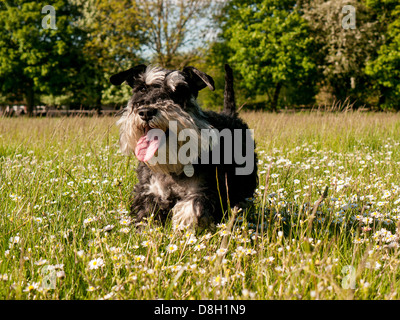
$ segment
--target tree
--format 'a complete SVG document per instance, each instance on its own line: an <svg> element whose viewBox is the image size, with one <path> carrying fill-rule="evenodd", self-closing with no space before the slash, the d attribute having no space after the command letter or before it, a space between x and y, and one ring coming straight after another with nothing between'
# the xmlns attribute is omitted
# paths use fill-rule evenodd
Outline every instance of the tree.
<svg viewBox="0 0 400 320"><path fill-rule="evenodd" d="M391 109L400 110L400 3L396 0L368 0L367 4L377 16L379 22L379 26L382 33L382 44L379 49L377 57L367 63L366 72L369 75L375 80L375 86L380 92L378 104L381 109Z"/></svg>
<svg viewBox="0 0 400 320"><path fill-rule="evenodd" d="M121 104L128 99L130 92L125 87L121 90L110 85L108 79L111 74L131 67L136 64L143 63L152 63L169 68L180 68L198 59L199 51L197 47L206 36L206 17L211 7L216 7L212 0L76 0L70 0L82 7L82 17L77 24L86 31L88 40L85 44L84 49L85 54L94 62L98 74L102 81L100 88L102 93L102 102L106 104L114 103Z"/></svg>
<svg viewBox="0 0 400 320"><path fill-rule="evenodd" d="M326 86L332 93L335 99L345 101L350 95L354 99L358 98L363 100L367 99L365 95L371 82L365 74L365 63L374 56L378 45L380 36L376 24L367 8L360 1L354 0L311 0L303 5L304 17L309 23L312 37L316 40L318 50L314 51L314 56L320 71L321 86ZM355 29L346 27L349 12L343 14L343 9L346 5L350 5L355 8ZM363 97L360 93L364 93Z"/></svg>
<svg viewBox="0 0 400 320"><path fill-rule="evenodd" d="M198 47L203 46L210 32L209 23L209 18L214 10L219 6L219 2L210 0L137 0L137 5L141 13L142 23L146 30L146 36L147 40L144 47L148 53L149 59L155 63L167 68L181 68L197 59L199 51Z"/></svg>
<svg viewBox="0 0 400 320"><path fill-rule="evenodd" d="M139 10L136 1L128 0L69 0L80 8L82 14L76 23L86 33L86 39L82 49L84 54L93 66L93 70L91 78L96 80L92 91L92 95L95 99L95 105L98 107L103 104L116 104L120 105L125 103L131 92L124 86L122 90L111 85L108 78L113 74L129 68L136 64L144 63L139 54L141 47L146 40L145 35L145 27L143 23L143 14Z"/></svg>
<svg viewBox="0 0 400 320"><path fill-rule="evenodd" d="M306 21L302 18L294 0L260 0L258 1L231 1L228 10L229 17L225 22L223 34L232 53L229 60L241 77L241 82L253 95L260 94L266 94L272 110L276 110L282 88L295 84L297 86L308 83L315 73L316 66L311 57L311 51L313 47L313 39L308 36L309 31ZM311 92L309 96L313 97L315 93Z"/></svg>
<svg viewBox="0 0 400 320"><path fill-rule="evenodd" d="M35 1L19 0L9 0L0 3L0 53L0 92L6 95L12 94L23 97L27 104L28 114L32 115L34 106L38 100L38 95L42 93L58 95L73 91L78 92L83 83L87 86L91 82L90 73L90 65L82 53L82 45L85 39L85 33L74 25L74 21L79 17L79 11L77 7L65 0L58 0L51 3L56 12L56 29L42 27L42 21L45 16L42 12L42 8L48 3Z"/></svg>

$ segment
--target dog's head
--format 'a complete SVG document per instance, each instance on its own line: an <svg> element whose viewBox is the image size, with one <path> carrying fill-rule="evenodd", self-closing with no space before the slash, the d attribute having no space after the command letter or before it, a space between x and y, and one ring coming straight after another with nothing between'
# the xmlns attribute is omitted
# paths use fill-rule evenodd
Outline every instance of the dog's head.
<svg viewBox="0 0 400 320"><path fill-rule="evenodd" d="M198 154L207 146L201 146L201 129L210 129L211 127L204 117L196 101L199 90L207 87L214 91L214 81L210 76L193 67L185 67L182 71L176 70L167 70L162 68L143 65L139 65L130 69L114 75L110 79L112 84L119 85L126 81L132 89L132 96L120 119L117 123L120 127L120 144L121 150L125 155L134 152L139 160L145 162L152 170L167 173L181 173L184 165L178 161L170 161L168 141L160 141L160 134L167 138L171 133L178 137L183 129L191 129L185 131L188 139L194 139L200 147ZM154 156L158 156L162 145L165 149L167 162L163 163L151 161ZM176 139L178 143L176 147L178 149L187 141ZM198 155L190 155L193 157Z"/></svg>

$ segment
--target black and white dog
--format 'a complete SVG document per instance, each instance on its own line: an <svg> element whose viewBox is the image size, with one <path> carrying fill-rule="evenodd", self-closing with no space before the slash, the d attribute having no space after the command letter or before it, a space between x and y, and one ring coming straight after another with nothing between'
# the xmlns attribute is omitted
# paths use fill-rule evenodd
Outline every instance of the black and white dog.
<svg viewBox="0 0 400 320"><path fill-rule="evenodd" d="M227 210L228 206L244 207L247 198L251 198L258 184L257 163L251 129L237 116L233 88L233 80L232 69L226 64L224 108L221 113L201 110L196 100L199 90L207 87L214 91L214 81L210 76L193 67L186 67L181 71L143 65L139 65L110 77L111 84L119 85L126 81L133 89L133 94L117 123L120 127L120 149L126 156L134 152L140 162L137 171L138 183L134 188L131 211L137 222L154 213L163 223L171 213L173 226L179 229L213 227L214 223L220 222Z"/></svg>

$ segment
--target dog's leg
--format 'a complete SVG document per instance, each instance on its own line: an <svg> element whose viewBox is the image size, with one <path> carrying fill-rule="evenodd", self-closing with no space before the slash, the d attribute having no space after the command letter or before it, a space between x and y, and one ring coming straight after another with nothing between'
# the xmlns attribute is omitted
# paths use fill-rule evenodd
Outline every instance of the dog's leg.
<svg viewBox="0 0 400 320"><path fill-rule="evenodd" d="M151 187L149 190L149 185L143 185L137 184L135 188L131 205L131 214L134 218L136 223L140 223L143 219L143 218L148 217L154 214L156 220L157 220L164 224L166 220L171 207L172 207L173 203L171 199L166 200L162 199L157 195L151 192Z"/></svg>
<svg viewBox="0 0 400 320"><path fill-rule="evenodd" d="M196 228L199 230L206 228L213 230L215 227L214 223L215 219L216 204L211 200L215 198L205 194L198 194L196 195L189 196L181 200L176 203L172 210L172 222L175 229L181 230L189 228L190 229Z"/></svg>
<svg viewBox="0 0 400 320"><path fill-rule="evenodd" d="M154 197L145 193L137 189L143 189L138 186L135 186L135 190L131 204L131 214L134 218L135 222L138 223L142 221L144 217L147 217L158 212L160 210L157 207Z"/></svg>

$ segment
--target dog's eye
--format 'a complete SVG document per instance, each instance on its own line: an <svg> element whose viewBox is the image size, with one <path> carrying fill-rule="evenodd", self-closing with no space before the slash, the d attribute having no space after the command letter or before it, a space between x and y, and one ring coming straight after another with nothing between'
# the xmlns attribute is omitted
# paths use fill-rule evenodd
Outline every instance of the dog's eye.
<svg viewBox="0 0 400 320"><path fill-rule="evenodd" d="M140 85L137 89L137 91L144 92L146 91L147 87L144 85Z"/></svg>

